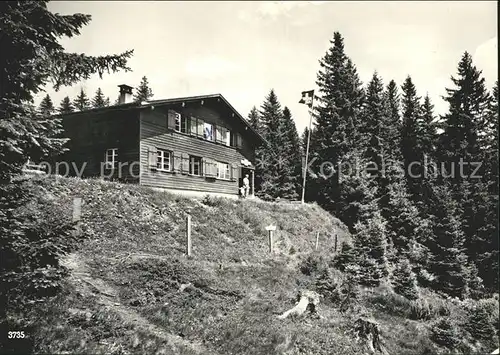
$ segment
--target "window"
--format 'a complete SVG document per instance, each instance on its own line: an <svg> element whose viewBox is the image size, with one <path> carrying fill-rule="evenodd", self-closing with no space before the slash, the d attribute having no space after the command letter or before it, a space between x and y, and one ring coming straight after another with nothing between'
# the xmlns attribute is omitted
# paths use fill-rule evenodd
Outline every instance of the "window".
<svg viewBox="0 0 500 355"><path fill-rule="evenodd" d="M204 122L204 139L212 141L214 141L213 129L213 125L209 123Z"/></svg>
<svg viewBox="0 0 500 355"><path fill-rule="evenodd" d="M168 128L172 129L178 132L187 133L189 132L188 127L188 118L180 113L173 110L168 110Z"/></svg>
<svg viewBox="0 0 500 355"><path fill-rule="evenodd" d="M200 176L201 176L201 165L202 167L201 160L202 160L201 157L191 156L189 158L189 173L193 175Z"/></svg>
<svg viewBox="0 0 500 355"><path fill-rule="evenodd" d="M105 154L105 165L106 169L112 169L116 168L117 162L118 150L117 148L113 148L111 149L107 149L106 153Z"/></svg>
<svg viewBox="0 0 500 355"><path fill-rule="evenodd" d="M193 116L191 116L190 121L190 131L191 135L194 135L203 138L205 135L205 124L204 120Z"/></svg>
<svg viewBox="0 0 500 355"><path fill-rule="evenodd" d="M157 168L158 170L169 171L171 170L171 152L164 150L158 149L157 152Z"/></svg>
<svg viewBox="0 0 500 355"><path fill-rule="evenodd" d="M230 178L230 168L228 163L217 162L217 178L221 179L225 179L229 180Z"/></svg>
<svg viewBox="0 0 500 355"><path fill-rule="evenodd" d="M230 141L229 136L230 138L230 132L227 128L219 126L217 126L216 133L216 140L219 144L220 143L224 144L228 146L230 145Z"/></svg>

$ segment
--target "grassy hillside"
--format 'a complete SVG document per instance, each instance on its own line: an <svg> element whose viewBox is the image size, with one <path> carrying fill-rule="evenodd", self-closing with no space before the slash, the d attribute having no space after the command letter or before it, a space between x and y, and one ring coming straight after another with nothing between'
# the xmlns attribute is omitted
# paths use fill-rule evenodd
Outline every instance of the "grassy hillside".
<svg viewBox="0 0 500 355"><path fill-rule="evenodd" d="M359 354L366 351L362 341L357 340L354 324L360 314L379 322L384 344L389 353L424 353L432 349L446 349L433 343L430 322L437 322L445 315L458 325L466 321L465 306L457 301L446 300L424 291L420 306L393 293L387 285L374 289L363 289L351 310L341 312L333 297L321 298L318 315L280 320L276 316L293 306L298 292L303 289L317 289L322 270L330 270L329 283L340 284L345 281L343 274L327 266L335 253L335 235L338 249L343 241L349 242L350 237L342 223L315 205L289 205L246 200L231 200L211 198L196 200L160 192L141 187L99 181L40 177L25 182L25 188L36 192L36 197L24 213L41 213L54 221L71 219L73 197L79 197L83 199L80 232L85 239L76 251L64 257L61 262L69 271L62 293L39 308L37 321L30 336L36 351L47 353L83 353L234 354ZM192 217L192 257L185 256L185 217L188 212ZM265 227L271 223L277 226L273 255L269 253ZM492 317L498 317L498 299L483 301L491 310ZM470 346L483 350L496 345L482 342ZM318 251L314 250L317 232L320 236Z"/></svg>

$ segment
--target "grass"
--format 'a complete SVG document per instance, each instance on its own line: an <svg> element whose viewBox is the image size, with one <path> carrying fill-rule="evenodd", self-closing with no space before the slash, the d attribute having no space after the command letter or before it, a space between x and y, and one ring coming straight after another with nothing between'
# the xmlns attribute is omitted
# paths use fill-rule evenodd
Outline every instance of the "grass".
<svg viewBox="0 0 500 355"><path fill-rule="evenodd" d="M357 339L352 326L357 313L340 313L334 302L323 300L319 309L320 317L307 317L278 320L277 315L292 307L298 292L305 288L314 289L317 272L303 272L305 264L315 269L316 260L331 260L343 241L351 242L349 233L343 224L316 205L282 204L248 200L233 200L209 197L197 200L152 190L144 187L99 181L46 177L37 177L26 182L26 188L38 191L39 198L30 208L56 211L60 218L71 220L72 198L82 197L81 233L87 238L78 251L78 259L86 265L89 278L104 283L117 292L115 297L110 298L82 288L76 279L69 279L63 293L50 301L40 311L40 322L31 336L37 351L45 353L95 353L118 354L138 353L169 354L358 354L367 351ZM363 289L357 307L379 322L385 344L390 354L423 354L430 349L439 349L429 339L429 322L444 316L453 318L458 325L465 318L464 307L422 289L419 304L396 295L385 285L375 289ZM185 219L188 212L192 218L192 258L185 255ZM269 253L265 226L276 224L274 254ZM320 235L319 251L313 250L318 231ZM165 341L166 336L176 337L174 341ZM498 306L498 299L489 303ZM98 302L108 300L104 306Z"/></svg>

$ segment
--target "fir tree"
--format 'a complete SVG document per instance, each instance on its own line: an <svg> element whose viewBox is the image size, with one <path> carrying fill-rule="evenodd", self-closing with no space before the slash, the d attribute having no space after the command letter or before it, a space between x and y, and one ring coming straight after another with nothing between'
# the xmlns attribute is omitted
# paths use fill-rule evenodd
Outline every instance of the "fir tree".
<svg viewBox="0 0 500 355"><path fill-rule="evenodd" d="M362 103L363 93L360 82L353 64L346 55L344 51L344 41L340 33L335 32L331 42L332 46L320 61L321 69L317 77L317 83L319 90L318 104L315 110L316 121L311 141L310 153L311 168L319 178L309 180L309 185L318 202L327 209L332 210L337 204L339 200L339 183L338 166L348 152L358 146L360 141L356 131L359 121L358 115Z"/></svg>
<svg viewBox="0 0 500 355"><path fill-rule="evenodd" d="M69 97L67 96L61 101L60 106L58 110L60 112L58 113L65 114L73 112L74 112L74 108L72 103Z"/></svg>
<svg viewBox="0 0 500 355"><path fill-rule="evenodd" d="M421 148L419 144L419 139L420 135L419 128L419 119L421 112L419 103L420 99L417 95L416 89L409 75L402 86L403 93L402 102L402 126L401 151L403 158L405 171L405 175L407 179L409 191L411 192L413 198L418 201L419 193L418 187L420 181L419 177L422 176L423 172L420 166L414 164L422 161Z"/></svg>
<svg viewBox="0 0 500 355"><path fill-rule="evenodd" d="M264 199L286 198L295 199L297 196L294 172L288 155L291 149L291 145L288 139L282 108L274 91L272 89L263 104L260 113L263 125L264 138L269 142L257 152L259 163L255 173L260 177L261 181L259 196Z"/></svg>
<svg viewBox="0 0 500 355"><path fill-rule="evenodd" d="M253 106L248 116L248 121L251 127L259 133L263 133L263 129L261 120L260 115L256 107L254 106Z"/></svg>
<svg viewBox="0 0 500 355"><path fill-rule="evenodd" d="M55 111L55 108L49 94L47 94L42 100L39 107L39 112L44 116L48 116L52 115Z"/></svg>
<svg viewBox="0 0 500 355"><path fill-rule="evenodd" d="M376 199L377 193L377 187L367 174L365 168L368 164L367 160L357 151L352 151L345 156L345 159L339 167L339 175L338 198L336 202L336 207L337 215L346 225L349 229L351 233L355 232L354 226L358 222L366 222L379 210Z"/></svg>
<svg viewBox="0 0 500 355"><path fill-rule="evenodd" d="M139 102L148 101L154 96L152 90L149 86L148 80L146 76L143 76L139 85L134 96L134 100L135 102Z"/></svg>
<svg viewBox="0 0 500 355"><path fill-rule="evenodd" d="M406 181L402 167L392 162L386 166L385 175L379 188L379 205L383 217L387 222L386 228L389 242L391 246L395 248L394 252L409 258L413 261L411 254L413 250L418 244L427 245L428 229L427 231L428 221L419 212L417 208L410 198L407 188Z"/></svg>
<svg viewBox="0 0 500 355"><path fill-rule="evenodd" d="M88 109L92 106L90 106L90 101L82 87L80 91L80 92L75 99L73 105L74 103L75 108L79 110L79 111L83 111Z"/></svg>
<svg viewBox="0 0 500 355"><path fill-rule="evenodd" d="M302 159L301 144L295 123L292 117L289 109L285 106L283 110L283 127L285 131L285 138L287 150L286 155L288 158L287 162L290 166L291 174L295 187L295 193L291 193L290 197L297 198L301 190L302 164Z"/></svg>
<svg viewBox="0 0 500 355"><path fill-rule="evenodd" d="M491 126L489 118L492 100L485 86L485 80L478 69L474 66L470 55L466 51L458 64L458 76L451 78L455 88L447 88L447 95L445 99L449 104L449 113L444 116L444 131L439 138L440 156L443 162L450 171L455 166L455 173L450 179L454 198L462 207L462 214L461 218L466 240L467 253L471 260L475 260L481 276L487 280L498 279L497 273L492 270L499 263L491 258L498 259L498 238L492 238L492 234L497 232L498 190L495 192L490 189L497 182L482 178L475 178L472 173L476 176L485 176L490 164L481 164L479 170L475 171L476 167L472 164L460 165L460 161L471 162L489 162L489 157L485 157L484 153L488 146L483 137L492 132L488 132ZM488 177L496 181L493 173Z"/></svg>
<svg viewBox="0 0 500 355"><path fill-rule="evenodd" d="M447 347L448 349L452 350L456 348L460 342L460 335L456 325L451 322L450 319L443 317L434 322L431 327L431 332L430 337L432 341L441 346Z"/></svg>
<svg viewBox="0 0 500 355"><path fill-rule="evenodd" d="M431 271L436 277L434 288L447 294L453 297L463 298L467 296L467 276L466 263L467 259L464 253L464 235L457 217L458 216L456 203L452 198L449 189L446 185L433 187L432 215L431 222L433 238L430 242L429 248L431 253Z"/></svg>
<svg viewBox="0 0 500 355"><path fill-rule="evenodd" d="M489 340L494 338L495 328L490 320L490 315L487 308L478 303L474 305L469 307L467 311L467 321L465 327L473 337L477 340Z"/></svg>
<svg viewBox="0 0 500 355"><path fill-rule="evenodd" d="M104 107L109 107L110 105L110 99L111 98L107 97L104 102Z"/></svg>
<svg viewBox="0 0 500 355"><path fill-rule="evenodd" d="M384 94L386 106L386 120L383 132L383 136L385 139L385 152L386 160L392 160L396 162L401 160L401 137L402 127L400 113L400 100L397 85L394 80L391 80L387 86Z"/></svg>
<svg viewBox="0 0 500 355"><path fill-rule="evenodd" d="M378 286L384 277L388 276L388 266L386 252L386 237L385 222L377 211L372 214L371 218L365 221L357 223L354 228L355 232L354 237L354 242L356 253L356 260L360 270L360 282L365 285L370 286Z"/></svg>
<svg viewBox="0 0 500 355"><path fill-rule="evenodd" d="M419 120L419 145L421 148L422 153L429 157L433 158L435 157L437 140L438 136L437 131L437 127L434 116L433 111L434 108L428 95L425 95L424 102L421 108L422 113Z"/></svg>
<svg viewBox="0 0 500 355"><path fill-rule="evenodd" d="M403 259L396 263L396 267L393 273L392 282L393 287L395 292L405 297L410 300L418 299L418 291L416 282L416 278L412 270L410 263L408 259Z"/></svg>
<svg viewBox="0 0 500 355"><path fill-rule="evenodd" d="M334 262L334 266L338 269L343 272L345 271L348 265L352 265L353 264L355 260L355 256L354 249L350 244L344 241L341 246L341 252L336 256L335 257Z"/></svg>
<svg viewBox="0 0 500 355"><path fill-rule="evenodd" d="M469 53L465 52L458 65L458 78L451 77L451 79L456 88L446 88L447 94L445 99L449 104L449 113L444 116L444 123L443 127L444 131L440 136L440 143L441 159L449 169L452 164L458 165L460 158L468 162L473 162L480 161L479 132L484 129L483 124L484 122L482 118L486 116L490 100L489 94L485 86L485 79L481 76L481 72L472 63L472 59ZM459 186L462 179L457 173L452 180L457 191L461 188ZM470 175L469 167L466 166L464 170L466 176Z"/></svg>
<svg viewBox="0 0 500 355"><path fill-rule="evenodd" d="M386 112L384 104L383 89L383 84L376 71L368 85L363 113L363 125L360 134L361 138L368 143L365 155L371 165L371 176L375 178L378 185L379 183L382 176L382 170L384 162L384 147L386 143L383 136L383 130L386 129L385 124L387 120L385 116Z"/></svg>
<svg viewBox="0 0 500 355"><path fill-rule="evenodd" d="M101 89L102 88L98 88L94 97L92 100L92 107L95 108L99 108L106 107L106 100Z"/></svg>
<svg viewBox="0 0 500 355"><path fill-rule="evenodd" d="M47 9L47 1L24 1L22 2L1 2L0 7L0 23L2 23L2 40L0 44L0 68L0 116L2 120L0 131L0 141L9 141L9 144L0 144L0 180L7 179L20 172L28 157L35 161L40 161L48 154L56 154L61 151L64 141L60 139L51 139L52 135L61 130L59 119L36 121L36 115L29 104L42 87L51 82L56 90L63 86L68 86L97 73L101 75L107 72L115 72L122 69L128 70L127 61L132 54L132 50L121 54L96 57L67 53L58 41L61 37L78 35L82 27L89 23L91 17L85 14L63 15L52 13Z"/></svg>

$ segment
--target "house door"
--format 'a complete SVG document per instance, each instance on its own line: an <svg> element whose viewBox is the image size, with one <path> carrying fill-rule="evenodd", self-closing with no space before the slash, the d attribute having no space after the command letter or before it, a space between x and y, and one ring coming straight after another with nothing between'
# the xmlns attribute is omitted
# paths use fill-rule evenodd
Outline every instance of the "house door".
<svg viewBox="0 0 500 355"><path fill-rule="evenodd" d="M239 187L242 187L243 185L243 179L244 179L246 175L248 175L249 183L250 186L249 191L249 195L253 195L254 189L254 178L253 180L254 175L254 171L251 169L243 167L242 166L240 170Z"/></svg>

